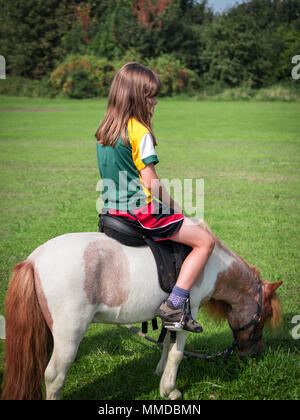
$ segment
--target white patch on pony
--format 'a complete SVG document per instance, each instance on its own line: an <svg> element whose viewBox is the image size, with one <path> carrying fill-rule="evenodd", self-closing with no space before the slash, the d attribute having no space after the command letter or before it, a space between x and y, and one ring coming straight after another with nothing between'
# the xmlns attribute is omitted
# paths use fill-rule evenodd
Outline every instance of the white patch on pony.
<svg viewBox="0 0 300 420"><path fill-rule="evenodd" d="M68 323L72 329L76 328L80 330L84 330L84 322L97 322L121 324L134 323L148 320L154 317L154 312L167 295L159 286L156 264L151 249L145 246L139 247L130 247L123 245L101 233L95 232L87 232L85 233L70 233L52 239L36 249L28 258L34 262L40 276L41 286L47 298L48 306L53 319L53 334L64 334ZM111 307L104 302L91 303L84 289L84 283L86 276L84 254L90 244L96 241L98 243L97 248L101 248L100 240L104 251L109 241L111 247L121 248L128 261L129 287L129 294L127 300L117 307Z"/></svg>
<svg viewBox="0 0 300 420"><path fill-rule="evenodd" d="M69 330L83 330L86 324L92 317L95 306L89 302L84 289L84 281L85 277L84 266L84 251L89 244L96 240L107 239L103 234L92 232L88 233L72 233L59 236L48 241L38 248L27 258L34 263L40 278L40 285L47 299L48 308L53 320L53 334L65 334Z"/></svg>

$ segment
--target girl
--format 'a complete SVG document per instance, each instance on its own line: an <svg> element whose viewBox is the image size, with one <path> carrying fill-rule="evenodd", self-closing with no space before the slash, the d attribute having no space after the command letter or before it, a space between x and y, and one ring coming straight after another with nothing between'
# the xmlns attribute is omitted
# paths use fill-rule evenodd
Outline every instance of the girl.
<svg viewBox="0 0 300 420"><path fill-rule="evenodd" d="M160 88L160 80L156 73L144 66L137 63L132 62L124 65L116 74L112 83L109 95L107 112L95 135L97 139L97 153L99 170L103 183L102 197L104 201L104 211L116 216L124 217L155 241L168 240L182 243L191 246L192 250L183 263L178 279L169 297L157 310L156 315L162 318L164 325L171 329L182 328L194 332L202 332L202 326L192 319L188 303L190 290L204 267L214 248L214 239L210 234L184 217L179 206L169 195L156 174L155 165L159 162L155 149L156 141L152 128L152 117L156 103L156 97Z"/></svg>

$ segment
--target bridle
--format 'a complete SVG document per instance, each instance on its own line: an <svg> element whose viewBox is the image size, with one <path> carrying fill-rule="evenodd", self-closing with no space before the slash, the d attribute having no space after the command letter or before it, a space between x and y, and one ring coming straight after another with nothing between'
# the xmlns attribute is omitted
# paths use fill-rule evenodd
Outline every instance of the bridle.
<svg viewBox="0 0 300 420"><path fill-rule="evenodd" d="M261 320L262 307L263 297L263 291L262 284L260 285L259 296L259 300L257 304L257 309L256 313L251 321L242 327L238 328L234 328L230 323L228 319L228 323L232 331L234 338L232 345L233 348L236 347L240 350L242 350L253 345L254 344L258 342L262 339L262 334L261 334L257 337L255 337L257 332L258 326ZM246 343L240 344L238 342L238 333L242 331L244 331L248 329L253 326L254 326L253 330L248 341Z"/></svg>

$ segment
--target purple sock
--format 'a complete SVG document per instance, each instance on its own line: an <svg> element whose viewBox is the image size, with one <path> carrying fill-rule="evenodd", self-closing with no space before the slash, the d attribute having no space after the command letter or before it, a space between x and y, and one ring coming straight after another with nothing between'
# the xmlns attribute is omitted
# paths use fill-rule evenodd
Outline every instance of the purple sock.
<svg viewBox="0 0 300 420"><path fill-rule="evenodd" d="M183 305L185 301L189 296L190 295L190 291L179 287L175 285L168 299L168 301L170 301L175 308L179 308L179 307L183 306Z"/></svg>

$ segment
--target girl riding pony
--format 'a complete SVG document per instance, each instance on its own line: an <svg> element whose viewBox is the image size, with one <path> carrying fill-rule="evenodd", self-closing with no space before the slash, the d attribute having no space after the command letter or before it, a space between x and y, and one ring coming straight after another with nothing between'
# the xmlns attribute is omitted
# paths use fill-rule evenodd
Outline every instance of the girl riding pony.
<svg viewBox="0 0 300 420"><path fill-rule="evenodd" d="M156 139L152 129L152 121L157 95L160 89L160 81L158 75L150 69L138 63L131 62L126 64L116 73L111 86L106 114L95 135L97 139L97 155L100 174L103 182L102 197L104 201L104 207L103 211L115 216L122 217L134 225L146 235L151 237L155 241L169 240L185 244L192 248L181 268L176 284L167 300L163 302L156 312L157 316L161 317L165 326L174 330L182 328L192 332L202 332L202 326L192 318L189 307L189 298L190 290L198 278L214 248L214 240L211 234L195 224L183 215L180 207L170 196L157 175L155 165L159 162L155 148L156 144Z"/></svg>

